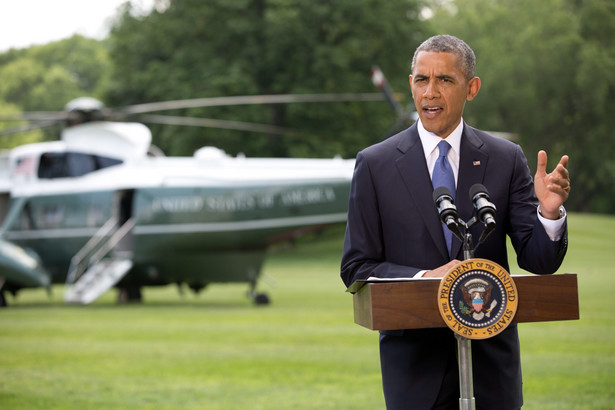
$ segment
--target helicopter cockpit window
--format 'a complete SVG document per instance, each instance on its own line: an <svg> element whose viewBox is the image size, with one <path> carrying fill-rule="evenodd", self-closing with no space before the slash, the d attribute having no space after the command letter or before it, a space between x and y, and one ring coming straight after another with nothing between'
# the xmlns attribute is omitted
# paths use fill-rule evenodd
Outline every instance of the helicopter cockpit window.
<svg viewBox="0 0 615 410"><path fill-rule="evenodd" d="M97 169L101 169L121 164L123 162L120 160L116 159L107 157L99 156L94 156L96 160L97 164Z"/></svg>
<svg viewBox="0 0 615 410"><path fill-rule="evenodd" d="M38 177L41 179L48 179L72 177L78 177L95 171L101 169L120 164L121 160L89 154L70 152L65 153L46 153L41 156L38 171Z"/></svg>

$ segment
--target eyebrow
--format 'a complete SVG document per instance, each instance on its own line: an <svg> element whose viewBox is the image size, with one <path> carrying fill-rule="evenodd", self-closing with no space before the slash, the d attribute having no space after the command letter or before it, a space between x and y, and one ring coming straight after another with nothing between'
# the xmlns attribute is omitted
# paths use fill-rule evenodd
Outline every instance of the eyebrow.
<svg viewBox="0 0 615 410"><path fill-rule="evenodd" d="M438 79L443 80L450 80L454 81L455 79L454 77L449 75L443 74L439 75L434 76ZM417 74L413 76L413 78L418 79L424 79L429 78L429 75L421 74Z"/></svg>
<svg viewBox="0 0 615 410"><path fill-rule="evenodd" d="M442 75L438 75L435 77L439 79L443 80L441 79L446 79L454 81L455 79L454 77L449 75L444 74Z"/></svg>

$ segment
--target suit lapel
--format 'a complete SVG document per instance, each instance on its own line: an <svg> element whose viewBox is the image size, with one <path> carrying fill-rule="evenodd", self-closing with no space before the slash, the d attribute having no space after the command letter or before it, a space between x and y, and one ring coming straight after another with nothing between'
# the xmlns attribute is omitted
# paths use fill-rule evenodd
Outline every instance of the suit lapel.
<svg viewBox="0 0 615 410"><path fill-rule="evenodd" d="M467 222L472 216L474 212L474 208L469 195L469 191L472 185L483 182L488 160L489 158L482 141L476 134L473 129L464 124L464 128L460 148L460 157L456 201L456 205L461 219ZM458 240L453 240L452 251L452 255L458 255L461 249L461 242Z"/></svg>
<svg viewBox="0 0 615 410"><path fill-rule="evenodd" d="M448 253L441 227L441 223L432 198L433 189L426 163L423 148L418 135L416 124L415 124L403 133L397 147L400 155L395 161L397 167L405 186L413 200L416 207L427 227L433 242L444 258L448 259Z"/></svg>

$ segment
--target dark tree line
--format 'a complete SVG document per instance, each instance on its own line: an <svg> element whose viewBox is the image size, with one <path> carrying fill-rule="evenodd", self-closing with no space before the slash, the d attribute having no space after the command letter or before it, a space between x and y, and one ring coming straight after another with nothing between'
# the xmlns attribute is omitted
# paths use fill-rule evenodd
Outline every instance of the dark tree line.
<svg viewBox="0 0 615 410"><path fill-rule="evenodd" d="M407 88L408 55L426 33L422 31L422 23L416 19L418 5L415 0L396 0L384 2L376 0L318 0L307 2L299 0L214 0L206 2L195 0L175 0L162 12L154 12L145 18L134 18L126 8L116 22L109 40L114 70L107 100L117 105L148 101L230 95L377 92L370 79L371 66L378 64L402 87ZM385 102L359 103L283 104L183 110L187 115L265 123L300 130L312 136L304 138L240 133L217 129L181 129L177 127L155 127L159 145L174 152L190 153L205 143L217 145L232 153L243 152L248 155L287 156L354 156L358 149L387 135L396 115Z"/></svg>
<svg viewBox="0 0 615 410"><path fill-rule="evenodd" d="M569 166L573 191L566 205L568 209L607 213L615 212L615 100L615 2L611 0L547 0L543 1L521 0L470 0L455 2L456 8L444 7L438 11L432 21L435 31L453 34L465 39L474 49L477 55L477 73L484 84L478 97L466 107L466 120L479 128L515 132L534 171L538 149L545 149L549 155L549 166L553 168L563 153L570 155Z"/></svg>

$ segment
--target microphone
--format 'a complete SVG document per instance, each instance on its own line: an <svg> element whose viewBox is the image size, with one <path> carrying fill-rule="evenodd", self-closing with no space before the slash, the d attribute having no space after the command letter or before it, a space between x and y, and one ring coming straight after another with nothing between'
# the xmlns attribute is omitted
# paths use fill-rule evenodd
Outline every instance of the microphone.
<svg viewBox="0 0 615 410"><path fill-rule="evenodd" d="M433 199L438 211L440 219L458 238L462 238L458 223L459 216L450 190L444 186L440 186L433 191Z"/></svg>
<svg viewBox="0 0 615 410"><path fill-rule="evenodd" d="M470 198L477 212L477 218L487 226L493 229L495 226L495 215L496 209L494 204L490 202L490 198L486 187L477 183L470 188L469 193Z"/></svg>

